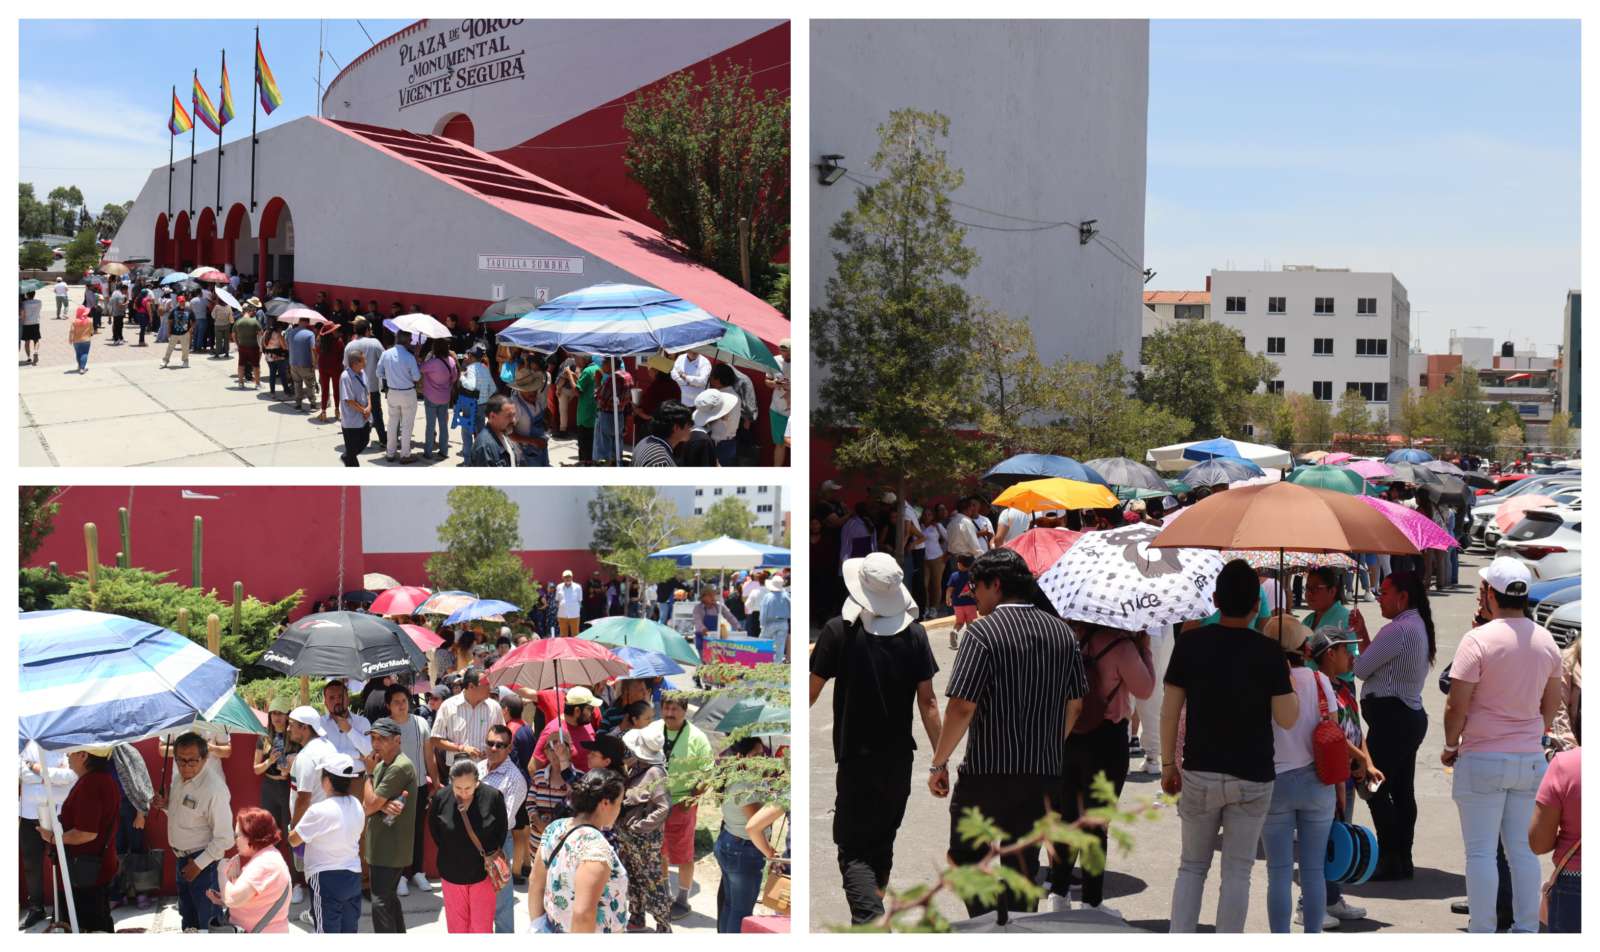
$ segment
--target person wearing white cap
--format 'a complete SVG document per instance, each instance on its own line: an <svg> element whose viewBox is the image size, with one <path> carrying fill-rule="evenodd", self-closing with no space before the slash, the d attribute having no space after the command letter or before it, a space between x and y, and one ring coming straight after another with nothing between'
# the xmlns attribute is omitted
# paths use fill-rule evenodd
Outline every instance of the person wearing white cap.
<svg viewBox="0 0 1600 952"><path fill-rule="evenodd" d="M626 752L622 763L612 766L624 775L625 789L622 808L615 827L618 852L628 876L629 931L647 931L646 914L654 918L657 932L671 932L671 897L662 857L665 824L670 811L665 764L665 741L661 732L636 729L623 733L621 740Z"/></svg>
<svg viewBox="0 0 1600 952"><path fill-rule="evenodd" d="M563 571L561 583L556 586L556 615L560 637L576 637L580 632L583 595L583 587L574 581L573 572L568 569Z"/></svg>
<svg viewBox="0 0 1600 952"><path fill-rule="evenodd" d="M810 703L813 707L827 683L833 681L833 744L836 767L836 791L833 836L853 925L873 921L883 915L882 892L887 886L893 862L895 840L910 794L915 745L912 711L919 713L930 747L937 746L941 730L940 714L931 679L938 670L923 626L916 620L912 597L904 585L902 568L885 552L845 561L842 574L848 595L840 615L825 623L810 656Z"/></svg>
<svg viewBox="0 0 1600 952"><path fill-rule="evenodd" d="M290 758L289 769L295 792L289 823L291 829L297 824L311 806L326 797L320 780L323 764L340 753L325 736L324 717L313 707L301 704L289 713L288 731L290 740L301 748ZM297 884L291 901L297 904L304 901L304 891ZM295 860L296 869L304 870L303 859L297 853Z"/></svg>
<svg viewBox="0 0 1600 952"><path fill-rule="evenodd" d="M1525 835L1533 820L1536 795L1547 766L1541 743L1560 707L1563 690L1561 653L1550 633L1525 615L1532 577L1524 562L1502 555L1479 572L1479 625L1463 635L1450 667L1451 684L1445 711L1442 764L1454 768L1451 793L1458 809L1465 850L1470 933L1496 931L1496 843L1502 844L1510 871L1513 918L1511 932L1539 932L1541 866Z"/></svg>
<svg viewBox="0 0 1600 952"><path fill-rule="evenodd" d="M312 892L311 918L317 933L355 933L360 922L362 901L360 845L366 818L361 802L355 795L355 784L363 775L362 764L347 755L337 752L323 762L317 779L323 796L302 815L291 830L289 840L291 847L304 847L303 860L306 877Z"/></svg>

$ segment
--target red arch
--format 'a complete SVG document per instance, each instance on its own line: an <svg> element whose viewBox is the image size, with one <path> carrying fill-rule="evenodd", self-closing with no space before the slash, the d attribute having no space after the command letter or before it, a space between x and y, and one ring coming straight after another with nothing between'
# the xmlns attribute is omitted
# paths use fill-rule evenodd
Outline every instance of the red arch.
<svg viewBox="0 0 1600 952"><path fill-rule="evenodd" d="M196 251L190 217L187 209L178 213L174 222L173 237L175 248L175 260L172 266L181 270L190 270L196 266Z"/></svg>
<svg viewBox="0 0 1600 952"><path fill-rule="evenodd" d="M209 205L202 209L197 219L196 238L196 266L203 264L218 267L216 252L217 223L214 209Z"/></svg>
<svg viewBox="0 0 1600 952"><path fill-rule="evenodd" d="M220 239L228 241L236 240L242 237L248 237L248 230L249 218L247 209L243 203L235 203L228 211L224 224L224 229Z"/></svg>
<svg viewBox="0 0 1600 952"><path fill-rule="evenodd" d="M173 251L168 219L166 213L158 213L154 229L154 236L152 256L152 267L158 268L171 266Z"/></svg>
<svg viewBox="0 0 1600 952"><path fill-rule="evenodd" d="M286 214L292 219L288 205L282 197L276 195L267 201L262 213L260 226L257 233L259 261L257 274L258 282L263 283L276 277L268 268L268 252L269 240L278 236L279 226Z"/></svg>
<svg viewBox="0 0 1600 952"><path fill-rule="evenodd" d="M474 145L475 139L475 129L471 119L466 114L458 113L452 115L441 125L437 134L444 138L454 140L470 147Z"/></svg>

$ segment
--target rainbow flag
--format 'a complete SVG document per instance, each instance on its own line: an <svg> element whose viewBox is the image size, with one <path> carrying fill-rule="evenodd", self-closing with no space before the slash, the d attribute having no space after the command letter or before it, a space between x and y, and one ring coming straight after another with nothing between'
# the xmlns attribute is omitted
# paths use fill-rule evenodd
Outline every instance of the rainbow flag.
<svg viewBox="0 0 1600 952"><path fill-rule="evenodd" d="M231 92L231 85L224 58L222 66L222 72L220 96L220 107L219 114L220 122L224 125L235 116L235 112Z"/></svg>
<svg viewBox="0 0 1600 952"><path fill-rule="evenodd" d="M213 132L220 134L221 130L221 123L215 107L206 91L198 80L198 74L196 70L193 80L193 92L192 96L195 116Z"/></svg>
<svg viewBox="0 0 1600 952"><path fill-rule="evenodd" d="M169 132L175 136L190 131L193 127L193 122L191 118L174 91L173 95L171 113L169 120Z"/></svg>
<svg viewBox="0 0 1600 952"><path fill-rule="evenodd" d="M258 38L256 46L256 81L259 92L259 98L262 108L269 114L282 103L283 99L263 52Z"/></svg>

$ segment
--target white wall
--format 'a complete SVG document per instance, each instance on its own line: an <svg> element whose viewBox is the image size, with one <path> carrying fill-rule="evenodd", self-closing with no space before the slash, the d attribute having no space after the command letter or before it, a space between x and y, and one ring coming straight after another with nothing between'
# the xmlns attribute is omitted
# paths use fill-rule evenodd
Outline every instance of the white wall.
<svg viewBox="0 0 1600 952"><path fill-rule="evenodd" d="M908 107L941 112L951 119L951 136L945 143L952 166L965 170L966 183L953 197L960 202L1027 218L1075 221L1092 218L1137 261L1143 261L1148 77L1148 24L1143 21L811 21L811 142L796 159L815 166L821 154L843 153L845 167L865 174L878 142L876 128L895 110ZM966 286L1011 315L1030 318L1041 357L1098 360L1119 350L1130 367L1137 366L1143 278L1096 243L1080 247L1075 226L1048 231L1007 233L969 229L966 243L982 257ZM854 202L855 184L820 185L811 175L811 298L815 307L826 301L826 282L833 273L829 229ZM956 207L957 219L989 225L1021 225Z"/></svg>
<svg viewBox="0 0 1600 952"><path fill-rule="evenodd" d="M1404 388L1413 380L1409 373L1409 306L1406 290L1392 274L1342 271L1215 271L1211 272L1211 318L1243 332L1248 350L1265 354L1268 337L1285 337L1286 354L1269 356L1277 364L1287 392L1312 393L1312 381L1333 381L1333 402L1341 397L1347 382L1389 382L1389 403L1369 403L1369 411L1389 415L1396 411ZM1357 338L1388 339L1388 357L1356 356ZM1315 297L1334 297L1335 313L1331 316L1314 314ZM1357 297L1377 298L1376 315L1356 315ZM1333 356L1314 355L1313 339L1334 338ZM1246 297L1246 314L1227 313L1227 297ZM1268 297L1285 297L1286 314L1267 314Z"/></svg>
<svg viewBox="0 0 1600 952"><path fill-rule="evenodd" d="M769 530L775 525L782 526L782 512L792 510L792 505L788 493L779 494L777 483L740 486L698 487L661 487L657 491L674 501L684 516L704 515L695 509L708 509L723 498L732 497L744 501L755 516L755 524ZM764 505L773 507L770 512L760 512L759 507Z"/></svg>
<svg viewBox="0 0 1600 952"><path fill-rule="evenodd" d="M363 551L374 554L438 551L437 527L449 517L448 486L420 487L368 486L361 488ZM586 505L596 494L592 487L545 487L509 486L500 488L519 506L519 529L524 550L567 551L587 548L592 538Z"/></svg>
<svg viewBox="0 0 1600 952"><path fill-rule="evenodd" d="M467 36L462 27L475 21L435 18L416 30L383 45L342 72L324 96L324 116L425 133L438 133L449 116L465 113L473 122L476 146L489 152L517 145L590 110L775 27L781 20L556 20L490 21L510 24L479 37ZM474 52L475 44L503 44L503 49L475 55L443 73L426 70L418 76L418 64L435 62L441 56ZM493 59L516 65L524 78L470 86L492 76L474 70ZM422 86L448 74L449 84L428 89L442 93L402 107L402 90ZM563 11L581 14L581 7ZM463 34L451 40L452 30Z"/></svg>

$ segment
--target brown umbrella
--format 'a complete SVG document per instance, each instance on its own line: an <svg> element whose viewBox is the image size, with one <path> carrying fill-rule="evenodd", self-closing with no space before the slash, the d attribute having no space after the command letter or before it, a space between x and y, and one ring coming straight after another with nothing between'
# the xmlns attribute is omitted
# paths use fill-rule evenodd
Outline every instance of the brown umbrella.
<svg viewBox="0 0 1600 952"><path fill-rule="evenodd" d="M1351 495L1284 482L1265 485L1236 488L1214 494L1189 509L1183 517L1165 528L1150 544L1154 547L1196 547L1222 549L1257 549L1311 552L1346 552L1417 555L1416 547L1389 521Z"/></svg>

